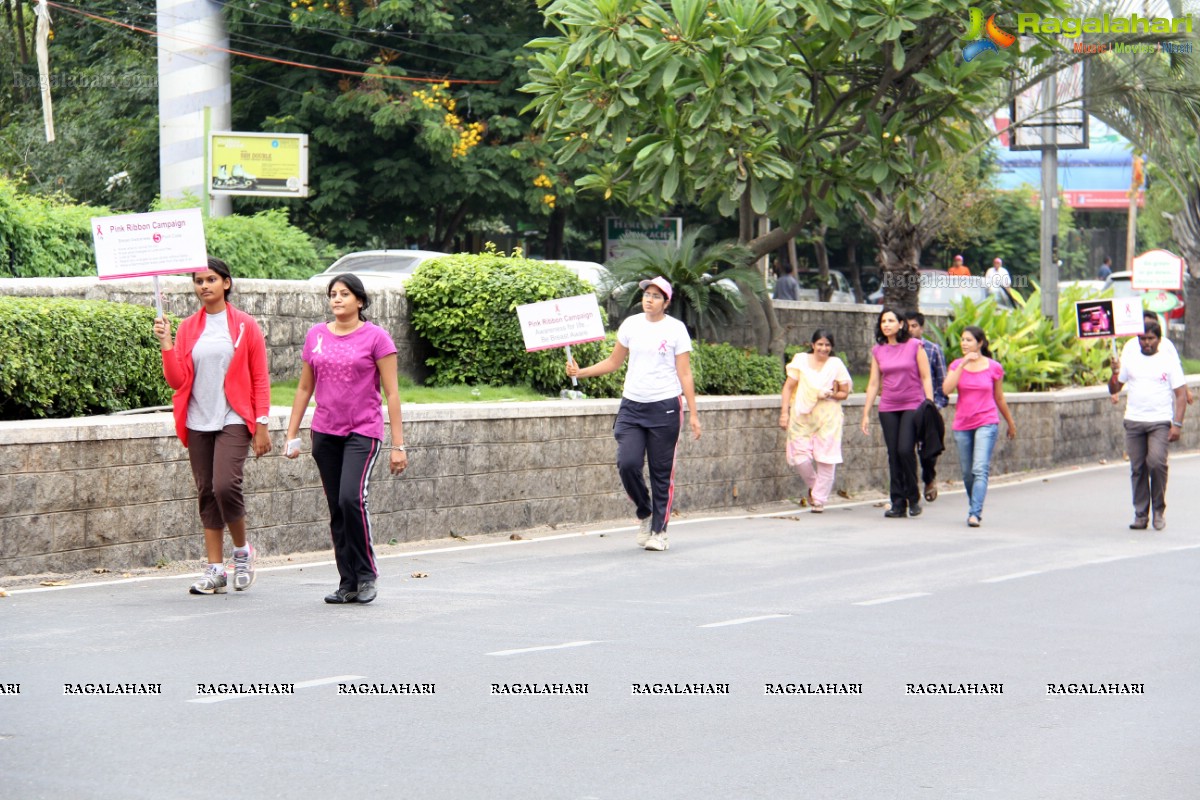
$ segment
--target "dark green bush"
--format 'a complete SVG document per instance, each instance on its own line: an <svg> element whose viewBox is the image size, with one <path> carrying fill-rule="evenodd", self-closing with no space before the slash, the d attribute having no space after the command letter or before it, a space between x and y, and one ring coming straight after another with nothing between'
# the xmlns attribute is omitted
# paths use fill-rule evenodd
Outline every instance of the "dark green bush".
<svg viewBox="0 0 1200 800"><path fill-rule="evenodd" d="M425 362L433 371L427 383L437 386L461 384L512 385L527 384L539 391L554 394L570 385L564 371L565 353L560 349L526 353L516 311L517 306L540 301L591 293L591 288L563 266L490 252L477 255L463 254L432 260L421 265L405 286L414 330L432 346L435 354ZM573 355L580 364L590 364L603 358L599 342L573 346Z"/></svg>
<svg viewBox="0 0 1200 800"><path fill-rule="evenodd" d="M209 255L220 258L229 264L239 278L306 279L328 265L319 260L315 246L305 232L289 223L286 212L281 209L272 209L249 216L233 216L205 219L206 244Z"/></svg>
<svg viewBox="0 0 1200 800"><path fill-rule="evenodd" d="M92 276L97 273L90 225L90 217L113 215L109 208L81 205L36 195L21 194L15 185L0 178L0 277L41 277ZM288 223L286 213L279 208L248 216L234 216L205 219L207 253L229 262L236 276L244 278L305 279L326 266L306 233ZM173 208L193 207L198 202L194 198L160 205Z"/></svg>
<svg viewBox="0 0 1200 800"><path fill-rule="evenodd" d="M112 213L108 208L77 205L37 195L21 195L11 182L0 179L0 277L50 277L96 275L95 259L89 223L92 216L107 216Z"/></svg>
<svg viewBox="0 0 1200 800"><path fill-rule="evenodd" d="M718 395L759 395L780 393L785 377L782 361L778 357L761 355L751 349L740 348L727 344L712 344L701 342L694 344L691 362L697 394Z"/></svg>
<svg viewBox="0 0 1200 800"><path fill-rule="evenodd" d="M152 331L155 312L152 308L112 302L0 296L0 419L24 419L38 417L68 417L111 412L170 403L171 392L163 377L159 344Z"/></svg>

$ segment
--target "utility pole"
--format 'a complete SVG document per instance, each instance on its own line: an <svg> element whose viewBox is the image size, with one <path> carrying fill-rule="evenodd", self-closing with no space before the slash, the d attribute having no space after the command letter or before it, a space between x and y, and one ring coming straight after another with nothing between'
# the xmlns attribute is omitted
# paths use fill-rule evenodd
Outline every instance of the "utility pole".
<svg viewBox="0 0 1200 800"><path fill-rule="evenodd" d="M1056 260L1056 246L1058 222L1057 146L1057 73L1053 71L1045 81L1042 96L1042 113L1041 214L1040 249L1041 309L1043 314L1057 326L1058 320L1058 266Z"/></svg>
<svg viewBox="0 0 1200 800"><path fill-rule="evenodd" d="M231 200L227 197L210 198L207 165L207 134L209 130L228 131L231 126L231 102L229 40L221 13L221 4L212 0L156 0L157 20L160 153L160 194L165 199L182 197L189 192L205 202L205 210L212 216L225 216L231 213Z"/></svg>

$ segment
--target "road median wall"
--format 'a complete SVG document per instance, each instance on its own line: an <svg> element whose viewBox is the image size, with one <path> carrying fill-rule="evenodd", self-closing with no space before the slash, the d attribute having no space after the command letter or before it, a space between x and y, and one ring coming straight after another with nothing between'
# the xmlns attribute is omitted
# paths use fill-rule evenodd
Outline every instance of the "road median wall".
<svg viewBox="0 0 1200 800"><path fill-rule="evenodd" d="M376 470L369 497L377 542L411 541L628 518L632 515L617 478L611 429L619 401L613 400L508 404L410 405L403 410L411 466L402 478L392 478L381 464ZM185 450L176 439L170 414L0 422L0 577L101 568L118 570L203 557L194 486ZM778 397L700 398L704 435L700 441L683 438L676 473L676 510L680 515L751 508L800 496L800 482L784 461ZM995 476L1121 457L1123 449L1122 409L1111 404L1103 387L1009 396L1020 434L1013 443L1001 438L993 463ZM247 463L245 485L250 533L261 552L272 554L328 548L328 511L315 467L308 454L294 461L280 457L287 409L275 408L272 417L273 454ZM858 430L862 395L846 401L845 462L838 470L837 487L852 493L887 490L886 453L874 414L869 439ZM953 439L948 435L938 477L955 480L959 473ZM1200 448L1197 420L1190 418L1176 450ZM1112 514L1124 516L1130 501L1122 496L1111 498Z"/></svg>

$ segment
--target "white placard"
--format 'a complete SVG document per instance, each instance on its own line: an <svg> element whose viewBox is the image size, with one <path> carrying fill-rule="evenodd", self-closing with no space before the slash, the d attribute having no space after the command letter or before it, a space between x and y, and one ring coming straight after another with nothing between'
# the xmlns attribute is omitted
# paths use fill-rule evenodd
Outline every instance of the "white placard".
<svg viewBox="0 0 1200 800"><path fill-rule="evenodd" d="M605 338L604 326L595 293L517 306L517 311L526 348L528 352L601 340Z"/></svg>
<svg viewBox="0 0 1200 800"><path fill-rule="evenodd" d="M1136 290L1163 290L1178 291L1182 289L1182 279L1185 259L1168 251L1157 249L1141 254L1133 259L1131 282L1132 288Z"/></svg>
<svg viewBox="0 0 1200 800"><path fill-rule="evenodd" d="M203 271L207 269L207 255L201 211L197 208L93 218L91 224L99 279L104 280Z"/></svg>
<svg viewBox="0 0 1200 800"><path fill-rule="evenodd" d="M1119 337L1128 336L1138 336L1145 332L1142 300L1141 296L1113 298L1113 324L1115 336Z"/></svg>

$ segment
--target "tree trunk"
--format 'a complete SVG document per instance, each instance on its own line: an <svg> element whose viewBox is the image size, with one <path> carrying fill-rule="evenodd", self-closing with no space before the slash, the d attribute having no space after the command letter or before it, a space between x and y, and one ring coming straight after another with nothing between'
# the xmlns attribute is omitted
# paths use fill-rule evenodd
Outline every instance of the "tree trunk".
<svg viewBox="0 0 1200 800"><path fill-rule="evenodd" d="M545 258L552 260L558 260L563 258L566 215L562 208L556 207L552 210L548 223Z"/></svg>
<svg viewBox="0 0 1200 800"><path fill-rule="evenodd" d="M1200 189L1193 187L1189 192L1183 208L1170 219L1173 236L1181 251L1180 255L1185 259L1187 266L1184 277L1185 299L1185 310L1184 315L1185 329L1182 346L1178 348L1181 356L1188 358L1200 358Z"/></svg>
<svg viewBox="0 0 1200 800"><path fill-rule="evenodd" d="M436 249L442 252L454 252L453 242L458 233L467 211L467 206L464 200L457 208L443 231L441 226L444 215L440 207L437 216L437 226Z"/></svg>
<svg viewBox="0 0 1200 800"><path fill-rule="evenodd" d="M847 244L847 259L851 273L850 278L857 302L865 304L867 301L863 287L861 277L861 269L857 257L857 242L852 239Z"/></svg>
<svg viewBox="0 0 1200 800"><path fill-rule="evenodd" d="M20 60L23 65L29 64L29 57L25 39L25 30L23 10L23 0L16 0L16 26L13 31L19 44Z"/></svg>
<svg viewBox="0 0 1200 800"><path fill-rule="evenodd" d="M877 232L877 249L876 260L880 270L884 291L883 304L892 308L918 310L919 264L921 249L917 232L912 226L898 223Z"/></svg>
<svg viewBox="0 0 1200 800"><path fill-rule="evenodd" d="M817 229L815 238L813 243L818 267L820 287L818 297L821 302L827 302L831 299L833 289L829 269L829 261L825 238L829 227L823 223Z"/></svg>

